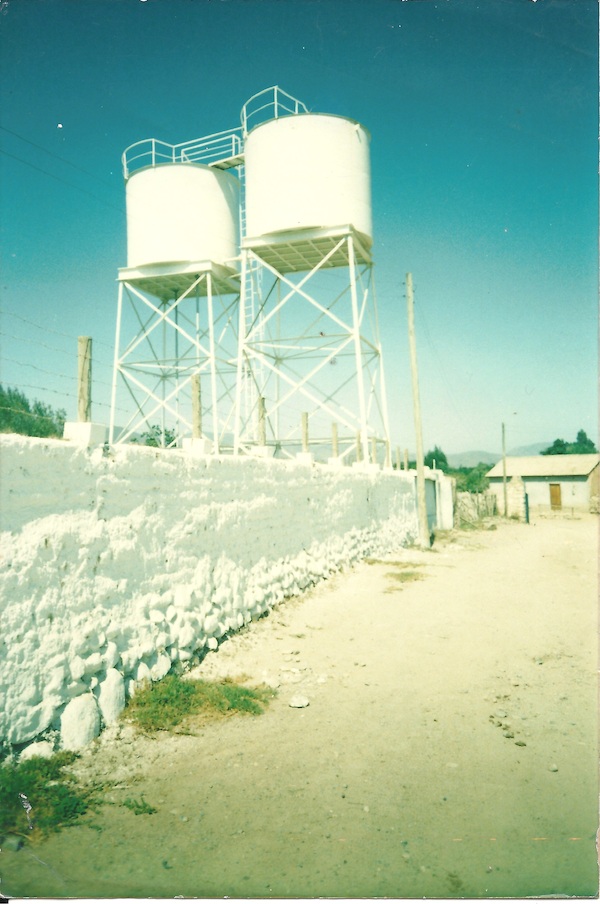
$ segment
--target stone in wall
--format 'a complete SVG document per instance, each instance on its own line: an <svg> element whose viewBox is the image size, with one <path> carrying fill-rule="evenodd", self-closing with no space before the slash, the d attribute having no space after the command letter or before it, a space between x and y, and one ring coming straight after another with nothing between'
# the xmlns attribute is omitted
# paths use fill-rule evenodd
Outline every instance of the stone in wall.
<svg viewBox="0 0 600 904"><path fill-rule="evenodd" d="M84 747L100 734L100 715L95 697L90 692L72 699L62 714L60 722L61 744L63 749L76 751Z"/></svg>

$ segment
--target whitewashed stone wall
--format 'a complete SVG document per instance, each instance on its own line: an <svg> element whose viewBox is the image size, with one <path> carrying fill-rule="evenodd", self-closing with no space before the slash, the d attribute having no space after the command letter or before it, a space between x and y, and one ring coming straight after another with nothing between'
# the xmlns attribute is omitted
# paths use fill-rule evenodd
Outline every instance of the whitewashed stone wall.
<svg viewBox="0 0 600 904"><path fill-rule="evenodd" d="M115 719L140 680L162 678L175 662L185 662L217 646L221 637L334 572L367 555L379 555L410 542L417 533L413 479L397 474L243 458L194 459L181 452L131 447L89 451L62 441L6 436L0 438L2 557L0 572L0 741L19 746L60 729L63 747L79 747Z"/></svg>

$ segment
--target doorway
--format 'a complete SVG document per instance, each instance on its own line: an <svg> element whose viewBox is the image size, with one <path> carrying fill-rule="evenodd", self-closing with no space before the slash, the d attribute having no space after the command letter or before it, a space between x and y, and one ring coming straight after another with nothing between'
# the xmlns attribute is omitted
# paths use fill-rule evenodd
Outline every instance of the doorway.
<svg viewBox="0 0 600 904"><path fill-rule="evenodd" d="M556 483L550 483L550 502L551 510L561 510L562 506L561 491L561 485Z"/></svg>

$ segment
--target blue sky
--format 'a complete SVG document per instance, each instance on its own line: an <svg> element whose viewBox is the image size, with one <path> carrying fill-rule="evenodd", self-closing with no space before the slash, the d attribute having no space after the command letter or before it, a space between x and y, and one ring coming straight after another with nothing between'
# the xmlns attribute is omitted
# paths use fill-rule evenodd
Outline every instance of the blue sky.
<svg viewBox="0 0 600 904"><path fill-rule="evenodd" d="M76 336L91 335L94 340L94 420L107 420L117 296L116 269L126 264L125 195L119 156L130 143L152 136L176 143L238 125L241 106L255 92L276 84L303 100L311 110L353 117L371 131L375 275L394 443L414 448L404 278L413 272L425 448L438 444L448 453L469 449L500 450L502 421L506 422L509 447L573 437L581 426L597 439L597 5L594 0L205 0L1 0L0 5L0 140L2 247L1 307L2 381L76 416Z"/></svg>

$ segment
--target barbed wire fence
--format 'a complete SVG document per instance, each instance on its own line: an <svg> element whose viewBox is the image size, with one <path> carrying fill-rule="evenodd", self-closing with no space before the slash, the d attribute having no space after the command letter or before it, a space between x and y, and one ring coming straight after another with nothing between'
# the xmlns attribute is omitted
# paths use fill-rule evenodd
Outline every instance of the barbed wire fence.
<svg viewBox="0 0 600 904"><path fill-rule="evenodd" d="M72 402L76 407L78 396L77 356L78 336L53 328L11 311L1 310L0 315L0 339L5 349L9 344L11 352L2 354L2 363L15 365L20 369L26 369L27 377L8 380L0 377L0 382L6 389L13 388L23 392L41 393L44 398L57 396L57 409L63 409ZM110 394L112 388L113 360L113 347L104 341L93 340L94 349L92 387L93 397L105 390ZM94 409L101 409L103 419L108 421L111 406L109 402L93 398ZM54 368L37 363L41 352L50 352L57 364ZM17 322L28 326L28 335L18 335ZM19 409L0 404L1 410L19 413ZM54 388L45 377L60 381L60 388ZM28 416L47 420L47 415L32 412ZM126 409L115 408L117 412L127 415Z"/></svg>

